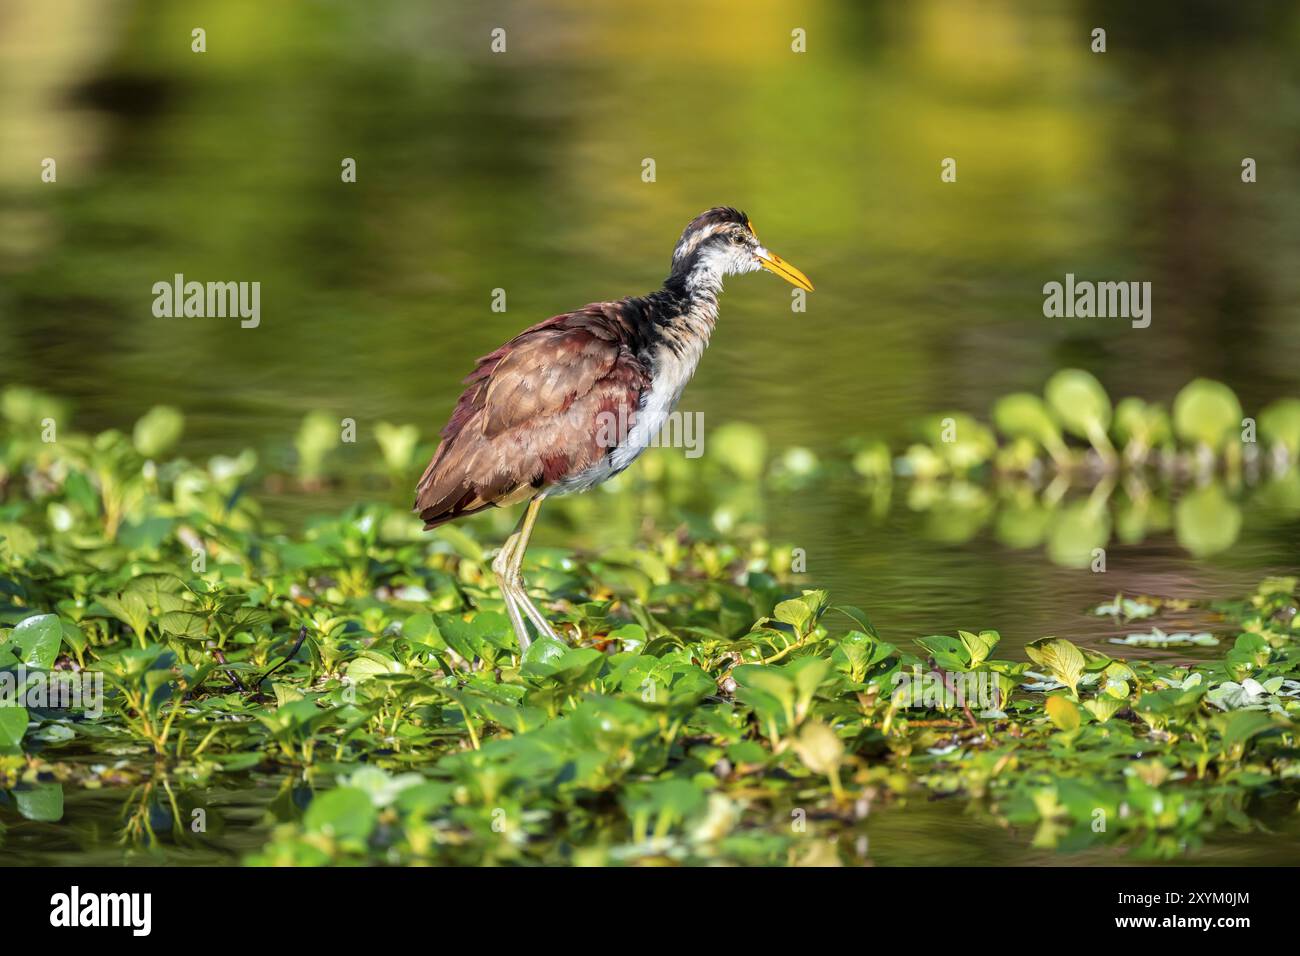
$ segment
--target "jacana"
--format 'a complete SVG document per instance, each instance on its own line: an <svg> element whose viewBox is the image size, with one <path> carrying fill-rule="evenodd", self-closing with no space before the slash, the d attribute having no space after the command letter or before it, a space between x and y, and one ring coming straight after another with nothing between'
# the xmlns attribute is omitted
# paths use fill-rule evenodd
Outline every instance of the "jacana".
<svg viewBox="0 0 1300 956"><path fill-rule="evenodd" d="M491 507L505 507L527 501L524 515L492 563L508 614L522 651L530 644L525 615L542 635L559 638L526 593L520 569L541 504L549 496L585 491L626 469L653 440L693 375L715 326L724 276L764 269L809 292L814 288L806 275L761 245L747 216L732 207L715 207L690 221L674 248L670 272L661 289L644 296L591 304L532 326L478 361L441 435L441 441L418 484L415 505L426 530Z"/></svg>

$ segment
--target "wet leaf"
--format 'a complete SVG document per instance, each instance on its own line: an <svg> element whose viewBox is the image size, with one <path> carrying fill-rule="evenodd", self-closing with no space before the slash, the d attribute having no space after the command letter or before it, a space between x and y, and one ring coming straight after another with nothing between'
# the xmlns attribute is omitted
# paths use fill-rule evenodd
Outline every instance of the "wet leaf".
<svg viewBox="0 0 1300 956"><path fill-rule="evenodd" d="M53 614L43 614L26 618L13 628L4 646L12 652L16 658L28 667L46 670L53 668L63 640L63 626L58 616Z"/></svg>

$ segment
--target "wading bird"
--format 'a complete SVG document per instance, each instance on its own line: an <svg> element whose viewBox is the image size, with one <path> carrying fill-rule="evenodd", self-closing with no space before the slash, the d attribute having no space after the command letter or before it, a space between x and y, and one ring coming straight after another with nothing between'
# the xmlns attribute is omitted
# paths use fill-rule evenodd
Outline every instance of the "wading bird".
<svg viewBox="0 0 1300 956"><path fill-rule="evenodd" d="M557 636L525 591L520 568L541 504L547 496L584 491L623 471L651 443L694 373L718 318L718 297L725 276L767 269L805 291L814 289L807 276L761 245L746 214L732 208L717 206L689 222L673 252L670 273L660 289L645 296L592 304L532 326L478 361L441 435L441 442L419 482L414 508L429 529L488 508L528 502L520 521L492 563L509 617L522 649L529 646L525 615L542 635Z"/></svg>

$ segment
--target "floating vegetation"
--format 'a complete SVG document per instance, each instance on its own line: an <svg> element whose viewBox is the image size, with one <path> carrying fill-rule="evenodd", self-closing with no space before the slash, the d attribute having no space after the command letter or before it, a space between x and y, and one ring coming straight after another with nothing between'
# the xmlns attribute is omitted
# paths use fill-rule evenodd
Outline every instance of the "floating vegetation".
<svg viewBox="0 0 1300 956"><path fill-rule="evenodd" d="M1093 613L1103 616L1111 616L1118 619L1122 618L1125 622L1147 618L1157 613L1162 602L1157 600L1126 598L1121 594L1117 594L1114 600L1096 607Z"/></svg>
<svg viewBox="0 0 1300 956"><path fill-rule="evenodd" d="M1228 650L1195 663L1122 659L1049 636L1028 646L1026 661L999 656L1000 633L980 626L901 647L879 632L865 612L782 579L790 557L749 527L646 530L636 547L594 555L538 548L529 579L568 642L541 639L520 655L480 544L465 528L425 535L401 506L363 504L290 535L266 520L247 488L256 458L217 458L205 465L163 456L182 434L176 412L150 412L132 431L42 440L28 424L49 417L39 395L6 393L0 512L0 684L13 692L0 712L0 803L10 820L62 821L69 790L120 788L127 808L118 837L128 852L193 840L193 818L234 830L208 795L224 786L280 786L266 813L277 823L245 858L250 864L798 862L822 851L810 837L857 833L868 813L898 811L919 796L960 797L974 814L1034 847L1116 846L1146 857L1178 857L1223 828L1256 829L1277 799L1295 807L1300 676L1296 578L1268 578L1244 600L1213 603ZM1150 637L1202 639L1155 629L1162 616L1200 603L1118 596L1096 614L1152 622ZM62 673L92 695L69 708L17 688ZM733 430L727 468L759 475L769 461ZM312 481L325 476L320 427L299 436ZM802 454L780 458L782 480L804 480L816 466ZM1100 416L1084 415L1071 424L1101 454ZM414 440L390 432L387 466L395 471Z"/></svg>
<svg viewBox="0 0 1300 956"><path fill-rule="evenodd" d="M1174 399L1172 415L1161 405L1129 396L1114 405L1097 379L1083 370L1065 369L1048 379L1042 397L1029 393L1014 393L997 400L990 412L991 427L962 412L938 413L920 424L921 443L912 445L900 459L890 462L875 449L857 455L853 466L865 477L885 477L889 472L925 478L968 475L987 468L1003 474L1096 480L1113 473L1150 468L1166 476L1204 480L1218 472L1232 480L1255 477L1265 466L1276 474L1288 473L1300 456L1300 399L1286 398L1271 403L1255 418L1246 416L1235 393L1223 383L1198 378L1183 388Z"/></svg>
<svg viewBox="0 0 1300 956"><path fill-rule="evenodd" d="M1150 632L1130 634L1123 638L1111 638L1109 643L1140 647L1171 647L1216 646L1221 642L1208 632L1195 633L1181 632L1167 634L1158 628L1153 628Z"/></svg>

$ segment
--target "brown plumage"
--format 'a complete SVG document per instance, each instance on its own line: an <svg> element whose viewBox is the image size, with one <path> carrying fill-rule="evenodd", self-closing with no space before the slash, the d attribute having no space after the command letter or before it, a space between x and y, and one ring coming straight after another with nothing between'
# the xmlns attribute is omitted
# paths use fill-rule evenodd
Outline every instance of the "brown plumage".
<svg viewBox="0 0 1300 956"><path fill-rule="evenodd" d="M621 415L632 424L642 391L649 385L650 371L636 353L639 342L632 303L626 302L591 304L578 311L559 315L533 326L478 361L441 436L442 441L418 484L415 507L428 529L494 505L513 504L595 464L614 447L598 427L599 414Z"/></svg>
<svg viewBox="0 0 1300 956"><path fill-rule="evenodd" d="M478 361L443 431L439 446L417 486L415 506L427 529L488 508L530 501L520 523L493 562L504 604L522 649L529 645L525 616L544 636L559 639L525 591L519 568L542 500L549 494L582 491L625 469L655 437L693 373L717 320L717 298L725 275L765 269L804 289L813 288L804 275L759 244L749 219L736 209L717 206L690 222L674 250L671 271L662 288L646 296L590 305L534 325Z"/></svg>

